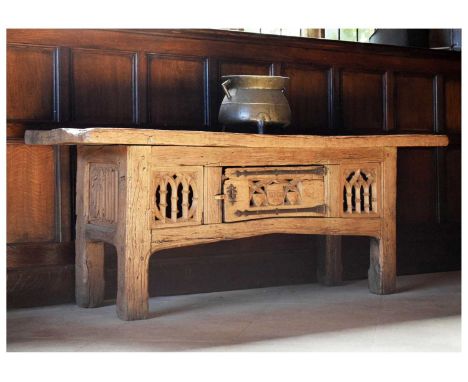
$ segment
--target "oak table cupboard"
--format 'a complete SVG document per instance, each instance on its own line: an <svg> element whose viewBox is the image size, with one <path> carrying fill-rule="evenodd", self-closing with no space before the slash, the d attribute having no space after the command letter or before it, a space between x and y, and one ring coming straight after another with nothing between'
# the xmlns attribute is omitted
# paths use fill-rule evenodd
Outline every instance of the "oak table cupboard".
<svg viewBox="0 0 468 382"><path fill-rule="evenodd" d="M321 266L321 280L333 280L343 234L372 237L370 248L369 288L372 293L388 294L396 291L396 219L397 147L446 146L449 139L443 135L399 135L353 136L267 135L214 132L111 128L91 128L83 129L62 128L48 131L26 131L25 143L40 145L78 145L76 212L76 303L83 307L98 307L104 300L104 242L115 245L118 258L117 314L123 321L148 318L148 264L151 255L164 249L277 233L326 235L325 248Z"/></svg>

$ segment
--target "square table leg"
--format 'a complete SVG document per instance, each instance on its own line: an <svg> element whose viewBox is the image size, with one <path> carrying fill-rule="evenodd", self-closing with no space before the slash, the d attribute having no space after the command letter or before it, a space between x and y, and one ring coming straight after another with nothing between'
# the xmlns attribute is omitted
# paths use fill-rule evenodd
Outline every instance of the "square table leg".
<svg viewBox="0 0 468 382"><path fill-rule="evenodd" d="M96 307L102 305L104 298L104 242L92 241L86 238L86 229L87 219L86 210L84 207L84 199L85 195L84 190L87 186L86 175L86 169L87 163L84 157L79 154L77 168L77 190L76 207L77 213L75 247L75 296L77 305L88 308Z"/></svg>
<svg viewBox="0 0 468 382"><path fill-rule="evenodd" d="M97 307L103 304L104 296L104 242L95 242L87 240L83 237L77 236L75 246L76 257L75 260L75 296L77 305L88 308Z"/></svg>
<svg viewBox="0 0 468 382"><path fill-rule="evenodd" d="M342 253L341 255L342 247L342 236L338 235L325 235L319 239L321 243L320 249L318 254L317 277L318 282L324 285L332 286L341 284L342 280Z"/></svg>
<svg viewBox="0 0 468 382"><path fill-rule="evenodd" d="M369 288L372 293L379 294L388 294L396 292L396 194L397 190L396 186L397 166L397 149L394 147L384 149L384 160L382 170L382 192L383 196L382 215L383 216L381 234L380 238L372 238L370 248L370 265L368 273L369 284Z"/></svg>
<svg viewBox="0 0 468 382"><path fill-rule="evenodd" d="M120 176L123 183L119 192L119 223L118 234L115 240L115 245L117 250L118 264L117 315L124 320L135 320L148 318L148 268L151 251L150 208L150 166L149 161L151 153L151 146L128 146L126 153L126 163Z"/></svg>

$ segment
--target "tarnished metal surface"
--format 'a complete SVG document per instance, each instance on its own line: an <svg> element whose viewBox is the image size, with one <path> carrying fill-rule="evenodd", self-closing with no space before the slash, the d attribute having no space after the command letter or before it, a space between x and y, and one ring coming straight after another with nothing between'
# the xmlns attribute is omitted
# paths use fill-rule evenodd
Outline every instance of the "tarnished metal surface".
<svg viewBox="0 0 468 382"><path fill-rule="evenodd" d="M291 116L291 111L287 100L284 93L289 81L289 77L269 76L237 75L222 76L222 86L225 96L221 105L219 113L219 120L223 125L256 124L259 130L259 133L263 133L263 128L273 125L286 127L290 124Z"/></svg>
<svg viewBox="0 0 468 382"><path fill-rule="evenodd" d="M301 208L287 209L279 209L257 210L246 210L242 211L238 210L235 212L236 216L247 216L267 214L271 214L282 215L295 213L308 212L313 212L321 214L325 214L327 210L327 204L322 204L312 207Z"/></svg>
<svg viewBox="0 0 468 382"><path fill-rule="evenodd" d="M312 169L304 170L305 169L298 170L281 170L277 169L269 170L263 170L251 171L245 170L241 171L237 171L233 174L238 177L240 176L255 175L268 175L291 174L313 174L323 176L326 174L326 168L322 166L323 167L317 167Z"/></svg>

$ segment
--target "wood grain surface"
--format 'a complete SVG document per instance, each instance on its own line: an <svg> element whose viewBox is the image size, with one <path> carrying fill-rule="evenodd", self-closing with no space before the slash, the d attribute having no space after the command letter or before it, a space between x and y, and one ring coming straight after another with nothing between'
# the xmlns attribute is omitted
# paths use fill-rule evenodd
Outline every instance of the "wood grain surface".
<svg viewBox="0 0 468 382"><path fill-rule="evenodd" d="M53 146L36 147L19 144L7 144L7 151L8 158L7 165L7 243L32 242L49 242L55 240L55 167Z"/></svg>
<svg viewBox="0 0 468 382"><path fill-rule="evenodd" d="M250 134L218 132L153 130L147 129L128 129L116 127L112 128L89 128L85 129L63 128L46 131L40 131L28 130L25 135L25 143L30 144L44 145L59 144L80 144L111 145L115 144L130 145L193 146L238 147L266 147L303 148L343 148L366 147L407 147L430 146L447 146L448 138L443 135L417 134L393 135L337 136L293 135L295 136Z"/></svg>
<svg viewBox="0 0 468 382"><path fill-rule="evenodd" d="M461 178L461 53L334 41L211 30L177 30L9 29L7 33L7 135L9 143L22 144L25 130L64 127L116 126L144 128L220 131L217 116L222 96L220 77L225 74L287 75L292 78L287 94L293 113L293 123L286 129L271 132L278 134L378 134L390 132L434 132L450 135L449 149L428 149L430 155L419 155L419 149L407 148L411 153L399 155L398 169L401 173L398 194L398 274L460 269ZM163 265L164 273L155 265L150 290L151 294L182 293L315 281L316 245L298 236L276 235L266 241L259 237L203 246L193 254L196 247L167 251L170 265ZM71 154L71 164L55 162L55 176L61 172L61 179L54 180L52 171L43 171L42 184L36 183L34 193L51 192L43 200L55 199L55 234L52 242L43 240L52 237L51 225L31 221L23 203L8 203L8 221L23 221L11 245L28 244L21 253L9 248L8 262L15 268L8 271L8 305L21 306L73 301L73 262L67 265L74 255L62 252L60 240L73 240L76 155L74 146L61 148ZM159 165L179 165L184 156L193 165L226 166L247 165L246 159L256 148L220 148L209 157L204 156L202 147L189 147L179 154L169 154L170 146L156 146ZM343 242L343 278L366 277L369 238L344 237ZM313 165L326 152L340 160L344 151L324 148L320 155L304 148L300 156L292 146L274 160L276 148L262 149L262 165ZM188 98L178 97L166 89L168 84L187 92ZM13 165L14 171L27 174L31 156L20 166ZM348 153L358 160L367 160L375 149L369 146L367 154ZM245 256L229 254L231 249L242 246ZM193 94L203 94L204 99L188 105L187 99L194 100ZM20 200L18 183L14 184L11 196ZM35 240L29 233L47 227ZM298 243L293 249L286 249L285 243ZM266 271L259 275L255 271L260 265ZM178 69L182 67L188 70L185 78ZM207 264L202 261L207 256L215 259ZM265 250L271 255L272 263L266 260ZM108 293L115 288L112 283L106 286ZM11 151L7 151L7 162L12 161ZM431 183L418 186L425 178ZM172 107L173 98L181 107Z"/></svg>

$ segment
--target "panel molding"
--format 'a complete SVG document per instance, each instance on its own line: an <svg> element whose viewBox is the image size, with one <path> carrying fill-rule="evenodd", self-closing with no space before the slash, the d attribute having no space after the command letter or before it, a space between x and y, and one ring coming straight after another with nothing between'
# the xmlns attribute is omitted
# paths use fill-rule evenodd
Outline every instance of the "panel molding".
<svg viewBox="0 0 468 382"><path fill-rule="evenodd" d="M444 129L447 134L461 135L461 87L461 78L453 76L444 76L444 84L443 82L444 89L443 94L444 98L444 111L443 115L444 121L443 125Z"/></svg>
<svg viewBox="0 0 468 382"><path fill-rule="evenodd" d="M14 143L8 142L7 150L7 243L14 243L35 241L40 242L48 242L56 240L56 213L55 209L57 196L55 176L56 168L54 150L53 146L27 146L21 143Z"/></svg>
<svg viewBox="0 0 468 382"><path fill-rule="evenodd" d="M201 121L204 126L210 126L210 100L211 96L209 86L209 61L207 57L204 57L192 55L185 55L173 54L150 52L146 52L146 65L147 71L146 76L147 80L146 105L146 119L148 124L150 125L154 124L155 118L152 114L151 110L151 106L154 101L154 96L152 93L151 85L153 80L152 75L152 70L151 70L153 61L157 60L180 61L197 62L202 65L202 96L203 100L202 121ZM168 123L168 126L176 125L178 124ZM161 124L155 123L159 126Z"/></svg>
<svg viewBox="0 0 468 382"><path fill-rule="evenodd" d="M388 70L390 71L386 71L383 77L384 85L384 131L389 132L395 130L395 82L394 75L393 71Z"/></svg>
<svg viewBox="0 0 468 382"><path fill-rule="evenodd" d="M98 123L104 125L115 125L115 123L131 124L132 125L138 124L139 117L138 86L138 66L137 53L135 52L120 50L110 50L81 48L74 48L70 50L69 66L70 78L70 120L75 123ZM77 86L76 59L81 56L112 56L124 58L128 58L130 65L130 73L127 73L130 80L130 115L126 117L124 121L112 120L115 114L110 112L107 120L101 121L99 117L90 120L86 115L80 117L76 110L77 98L76 94ZM122 108L118 107L114 110L119 110Z"/></svg>
<svg viewBox="0 0 468 382"><path fill-rule="evenodd" d="M385 104L386 100L385 83L385 73L381 71L357 69L352 68L341 68L339 75L339 99L343 129L347 131L357 131L379 133L385 129ZM374 117L378 119L377 128L371 127L372 121L361 120L353 121L353 113L366 119L377 107L379 109L377 115ZM356 77L360 76L367 77L367 80L363 79L351 85L353 91L347 95L345 91L346 82L351 80L352 76ZM375 77L378 85L377 94L371 94L369 89L371 77ZM352 97L351 107L346 106L346 96ZM374 97L378 97L375 104L371 107L369 103ZM356 91L356 87L359 89L366 89L361 93ZM348 109L352 110L351 115Z"/></svg>
<svg viewBox="0 0 468 382"><path fill-rule="evenodd" d="M271 60L267 60L247 58L241 56L237 57L216 56L217 65L218 73L218 80L223 75L245 74L243 73L236 73L222 74L222 66L227 64L228 65L244 65L254 67L261 67L263 66L267 68L268 72L269 73L261 75L273 75L275 67L275 63Z"/></svg>
<svg viewBox="0 0 468 382"><path fill-rule="evenodd" d="M50 66L51 74L51 81L50 85L51 95L50 114L48 118L37 118L29 117L21 118L8 116L8 109L10 104L14 103L11 99L12 95L8 93L8 90L12 90L16 87L7 86L7 118L9 122L27 122L44 123L57 122L59 121L60 99L59 93L60 89L60 80L59 71L60 63L59 48L54 46L42 45L12 44L7 44L7 51L18 50L23 52L27 51L32 52L45 53L49 55L51 62ZM7 81L10 77L8 59L8 54L7 57L7 74L8 72ZM26 99L30 98L32 89L29 88L27 97L23 97ZM28 107L23 106L23 109L28 109ZM43 94L39 98L44 99Z"/></svg>
<svg viewBox="0 0 468 382"><path fill-rule="evenodd" d="M55 242L66 242L71 240L71 199L70 184L71 180L70 173L70 148L66 146L54 146L55 180L55 196L54 200L55 218Z"/></svg>
<svg viewBox="0 0 468 382"><path fill-rule="evenodd" d="M313 73L317 75L322 75L324 95L317 92L317 86L314 86L309 89L309 96L313 98L313 102L322 101L323 105L312 107L315 105L302 105L302 108L315 113L315 116L308 115L306 119L302 114L300 119L297 116L297 109L295 110L295 102L302 100L304 96L304 92L298 92L298 95L293 96L295 89L294 81L291 78L289 87L286 92L287 97L291 107L292 113L292 125L296 123L295 132L302 133L319 133L332 128L334 119L334 98L336 94L333 90L333 70L330 66L313 64L298 63L282 62L281 67L281 75L290 77L292 72L296 70L300 73L302 72L304 77L302 79L310 77ZM310 120L314 121L313 128L305 123L304 120ZM321 110L324 116L316 123L317 116Z"/></svg>
<svg viewBox="0 0 468 382"><path fill-rule="evenodd" d="M438 182L439 182L437 170L438 162L437 153L436 149L430 148L403 148L399 150L398 158L397 213L397 224L429 224L438 225L439 205Z"/></svg>
<svg viewBox="0 0 468 382"><path fill-rule="evenodd" d="M394 93L396 101L394 105L395 127L397 132L431 133L436 132L435 119L436 100L434 95L435 91L435 75L431 74L408 72L394 72ZM424 117L428 120L426 122L431 124L430 128L419 126L424 114L418 107L413 104L409 108L405 110L406 104L410 99L412 103L419 102L419 107L426 106L428 110L426 112L430 111L431 115ZM413 86L408 85L412 79L416 81L427 80L430 85L430 91L416 91L416 87L413 82ZM416 93L408 96L402 97L403 92L399 88L400 84L404 84L410 92ZM430 95L431 101L425 100L427 105L421 105L421 102L424 102L423 96ZM404 116L405 124L402 128L401 123L402 113ZM410 129L406 125L411 125Z"/></svg>

